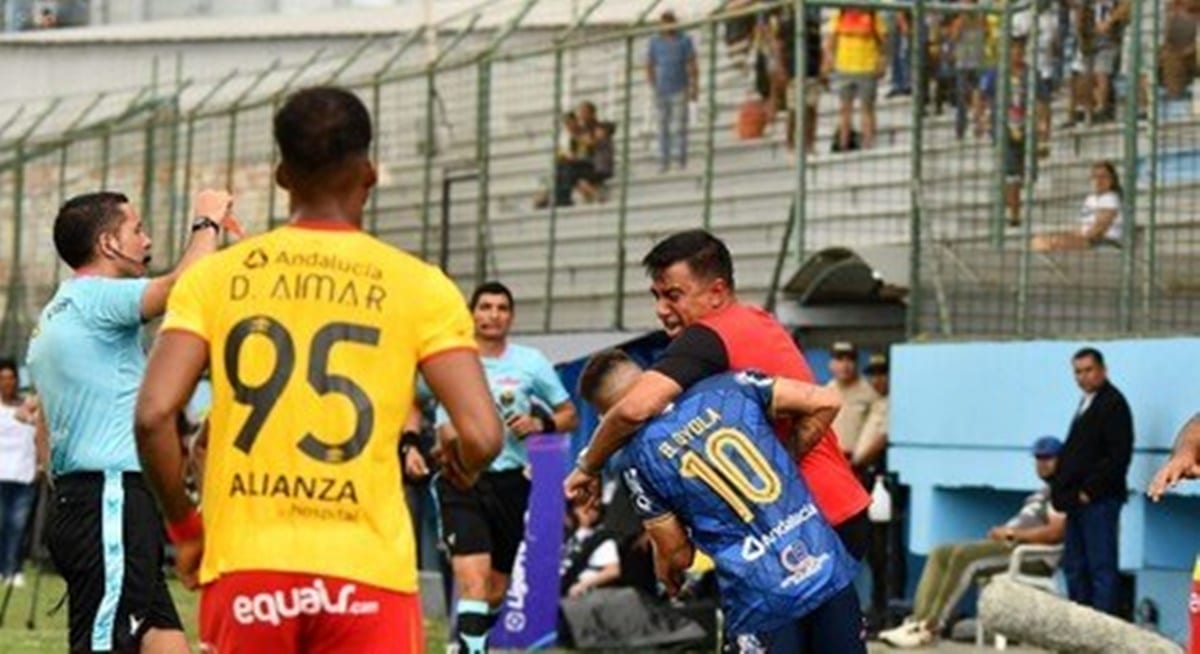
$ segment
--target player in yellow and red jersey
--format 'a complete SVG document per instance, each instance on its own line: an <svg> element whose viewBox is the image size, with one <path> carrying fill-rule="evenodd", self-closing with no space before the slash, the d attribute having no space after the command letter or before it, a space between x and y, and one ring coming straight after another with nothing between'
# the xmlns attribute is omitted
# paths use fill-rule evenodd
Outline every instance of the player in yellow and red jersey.
<svg viewBox="0 0 1200 654"><path fill-rule="evenodd" d="M472 321L460 292L442 272L361 232L363 207L377 179L368 155L372 126L365 106L350 92L327 87L299 91L275 115L274 132L282 156L276 179L291 195L291 220L286 226L241 242L189 269L171 294L161 333L151 355L136 411L138 446L146 475L162 505L184 583L201 586L200 633L204 645L221 654L244 652L420 652L424 651L412 528L403 495L397 445L413 400L415 374L420 371L451 417L459 439L444 446L444 473L465 488L486 467L502 445L502 430L477 354ZM186 496L174 417L187 401L204 369L210 367L213 396L204 475L203 520Z"/></svg>

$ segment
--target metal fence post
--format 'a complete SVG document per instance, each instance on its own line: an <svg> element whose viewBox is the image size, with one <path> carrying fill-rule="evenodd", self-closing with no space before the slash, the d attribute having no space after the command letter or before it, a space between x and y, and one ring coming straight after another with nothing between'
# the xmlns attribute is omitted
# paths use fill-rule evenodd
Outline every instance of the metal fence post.
<svg viewBox="0 0 1200 654"><path fill-rule="evenodd" d="M544 315L543 320L543 331L549 332L552 326L553 314L554 269L553 262L555 255L558 208L557 187L558 145L562 135L561 115L563 111L562 93L563 89L563 49L561 45L555 51L552 121L553 119L550 178L550 187L546 273L543 300Z"/></svg>
<svg viewBox="0 0 1200 654"><path fill-rule="evenodd" d="M922 154L924 111L922 98L924 86L922 79L926 54L924 48L912 47L909 59L909 76L913 86L914 93L911 105L912 135L912 145L910 149L910 220L909 231L910 245L909 268L909 294L906 321L906 331L909 338L920 332L921 312L921 256L923 181L923 159ZM925 19L925 0L915 0L913 4L913 26L922 25Z"/></svg>
<svg viewBox="0 0 1200 654"><path fill-rule="evenodd" d="M268 191L268 209L267 213L268 229L273 229L277 223L278 185L274 178L276 170L279 164L279 157L278 146L271 146L270 165L271 180ZM273 117L277 114L279 110L281 101L279 94L275 94L272 99L271 108ZM372 202L374 203L378 190L372 190ZM374 233L372 224L372 234Z"/></svg>
<svg viewBox="0 0 1200 654"><path fill-rule="evenodd" d="M22 310L24 285L24 268L22 259L24 183L25 175L25 145L22 140L15 147L16 164L13 180L13 220L10 277L2 329L0 333L0 346L11 354L17 349L21 338L19 333Z"/></svg>
<svg viewBox="0 0 1200 654"><path fill-rule="evenodd" d="M716 92L717 74L717 60L718 22L714 17L708 25L708 40L706 44L708 57L706 76L706 140L704 186L704 201L703 224L704 229L710 229L712 221L712 205L715 170L715 133L718 109Z"/></svg>
<svg viewBox="0 0 1200 654"><path fill-rule="evenodd" d="M110 172L111 144L111 128L106 127L101 138L101 179L100 190L107 190L109 186Z"/></svg>
<svg viewBox="0 0 1200 654"><path fill-rule="evenodd" d="M143 160L141 206L141 214L147 235L153 236L156 218L153 211L156 160L156 133L158 112L156 111L151 117L144 131L143 140Z"/></svg>
<svg viewBox="0 0 1200 654"><path fill-rule="evenodd" d="M477 77L477 106L476 113L477 121L476 140L477 150L476 154L478 175L476 230L475 276L476 287L482 284L488 279L488 256L490 244L488 220L489 216L490 133L491 61L486 58L479 62Z"/></svg>
<svg viewBox="0 0 1200 654"><path fill-rule="evenodd" d="M180 194L183 201L187 207L191 201L191 189L194 163L195 117L193 113L187 117L186 122L184 142L184 160L183 185ZM172 247L180 244L182 229L179 234L175 235ZM268 216L269 224L272 217Z"/></svg>
<svg viewBox="0 0 1200 654"><path fill-rule="evenodd" d="M991 228L992 242L995 247L1002 247L1005 239L1005 227L1007 223L1007 184L1006 165L1008 157L1009 143L1007 131L1007 113L1010 103L1011 83L1010 38L1002 38L1012 33L1013 2L1005 2L1002 13L997 66L997 78L995 103L991 112L991 129L995 144L994 156L995 174L994 196L995 200Z"/></svg>
<svg viewBox="0 0 1200 654"><path fill-rule="evenodd" d="M62 144L60 152L58 175L58 190L57 204L61 207L67 200L67 186L66 181L70 147L71 143L67 142ZM60 280L63 262L56 255L53 277L53 281L56 288Z"/></svg>
<svg viewBox="0 0 1200 654"><path fill-rule="evenodd" d="M794 47L796 99L794 110L796 114L794 141L795 145L796 167L795 191L792 200L791 231L794 235L795 241L797 265L802 265L805 259L806 237L806 191L808 163L805 136L809 128L805 109L807 100L806 76L809 63L806 42L806 17L808 9L806 0L794 0ZM782 272L782 255L775 278L780 280ZM775 299L772 292L771 303Z"/></svg>
<svg viewBox="0 0 1200 654"><path fill-rule="evenodd" d="M1037 177L1035 168L1037 164L1038 136L1036 119L1038 48L1039 21L1036 1L1029 10L1033 15L1027 44L1024 81L1025 85L1023 98L1024 112L1022 129L1024 135L1022 141L1024 150L1016 155L1022 156L1024 165L1021 177L1021 192L1022 238L1018 271L1017 308L1016 324L1018 336L1025 337L1029 336L1029 297L1033 211L1033 198Z"/></svg>
<svg viewBox="0 0 1200 654"><path fill-rule="evenodd" d="M617 219L616 266L615 298L613 324L618 331L624 328L624 320L625 272L627 255L626 244L629 196L631 131L634 66L634 37L630 36L625 38L624 69L625 74L622 112L620 161L618 173L619 179Z"/></svg>
<svg viewBox="0 0 1200 654"><path fill-rule="evenodd" d="M620 160L618 174L620 181L618 201L616 280L614 311L614 325L617 330L624 329L624 315L627 253L626 242L628 217L630 168L631 160L632 111L634 82L634 59L635 37L628 34L625 38L624 65L625 76L622 115ZM663 0L653 0L638 17L634 26L641 26Z"/></svg>
<svg viewBox="0 0 1200 654"><path fill-rule="evenodd" d="M381 139L380 128L382 123L381 114L381 84L380 75L376 74L372 78L371 112L377 131L372 141L372 160L375 166L383 166L380 157ZM377 234L379 203L379 190L377 188L372 190L370 198L368 230L371 235ZM274 168L274 156L272 163Z"/></svg>
<svg viewBox="0 0 1200 654"><path fill-rule="evenodd" d="M431 220L431 215L433 163L436 151L435 140L435 121L434 108L436 89L436 67L430 66L426 75L424 150L421 213L420 250L423 261L429 259L428 245Z"/></svg>
<svg viewBox="0 0 1200 654"><path fill-rule="evenodd" d="M1119 323L1116 328L1128 334L1133 328L1134 290L1135 286L1134 256L1137 208L1138 156L1138 132L1137 128L1138 96L1136 72L1141 69L1142 29L1142 11L1139 3L1134 3L1130 38L1133 54L1132 79L1127 80L1124 113L1124 158L1125 178L1122 186L1127 190L1126 196L1121 199L1121 209L1123 216L1121 286L1119 297Z"/></svg>
<svg viewBox="0 0 1200 654"><path fill-rule="evenodd" d="M1148 120L1147 137L1149 141L1148 176L1147 221L1144 238L1145 244L1146 270L1143 282L1142 305L1146 330L1152 330L1155 323L1153 316L1157 270L1157 247L1158 173L1160 112L1159 97L1159 73L1157 62L1150 62L1149 68L1148 99ZM1153 44L1161 43L1162 3L1155 0L1153 7ZM1140 60L1140 53L1135 59L1132 77L1137 77L1147 62ZM1127 230L1132 231L1136 228L1132 214L1128 215ZM1129 191L1136 192L1136 188Z"/></svg>

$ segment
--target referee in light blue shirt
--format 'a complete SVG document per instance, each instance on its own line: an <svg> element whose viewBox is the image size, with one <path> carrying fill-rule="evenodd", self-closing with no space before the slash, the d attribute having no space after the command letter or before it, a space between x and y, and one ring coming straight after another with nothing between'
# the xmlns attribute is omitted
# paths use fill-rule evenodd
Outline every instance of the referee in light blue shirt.
<svg viewBox="0 0 1200 654"><path fill-rule="evenodd" d="M506 428L504 449L471 489L458 489L443 478L436 483L443 538L450 554L457 592L456 626L459 654L486 654L487 639L508 588L518 550L523 538L531 483L526 471L529 461L524 440L531 434L571 432L578 424L575 406L549 360L535 349L508 342L514 316L513 293L500 282L486 282L475 289L469 303L475 324L475 337L494 402ZM447 412L439 406L437 420L440 441L457 438Z"/></svg>
<svg viewBox="0 0 1200 654"><path fill-rule="evenodd" d="M161 315L174 280L192 263L217 249L222 222L235 231L238 225L229 214L232 196L221 191L202 191L196 195L190 243L175 270L161 277L146 278L152 244L136 211L124 195L107 191L74 197L62 206L54 222L53 236L58 255L75 273L60 286L43 310L30 340L27 363L43 404L41 420L50 437L50 465L55 487L54 511L48 524L47 541L54 563L66 581L69 598L69 643L71 652L139 652L150 654L188 651L188 646L162 574L162 527L154 501L142 479L133 430L133 409L146 362L140 337L142 324Z"/></svg>

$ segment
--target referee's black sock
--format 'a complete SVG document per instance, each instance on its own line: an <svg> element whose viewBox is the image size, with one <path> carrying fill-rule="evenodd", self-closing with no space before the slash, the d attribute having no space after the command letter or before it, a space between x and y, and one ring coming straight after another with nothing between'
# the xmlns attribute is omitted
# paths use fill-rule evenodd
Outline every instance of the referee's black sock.
<svg viewBox="0 0 1200 654"><path fill-rule="evenodd" d="M489 610L487 628L489 633L499 620L502 606L495 606L489 607Z"/></svg>
<svg viewBox="0 0 1200 654"><path fill-rule="evenodd" d="M486 654L487 648L487 637L490 627L494 622L487 603L479 600L458 600L457 605L457 625L459 654Z"/></svg>

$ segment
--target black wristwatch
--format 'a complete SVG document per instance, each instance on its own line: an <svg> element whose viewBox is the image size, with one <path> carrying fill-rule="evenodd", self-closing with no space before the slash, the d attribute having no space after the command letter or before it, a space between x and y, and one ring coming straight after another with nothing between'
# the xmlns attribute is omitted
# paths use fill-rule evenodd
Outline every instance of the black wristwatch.
<svg viewBox="0 0 1200 654"><path fill-rule="evenodd" d="M402 433L400 441L400 454L404 458L411 449L420 447L420 433L413 431L407 430Z"/></svg>
<svg viewBox="0 0 1200 654"><path fill-rule="evenodd" d="M206 216L198 216L194 218L191 228L191 231L194 233L207 228L213 229L215 233L220 234L221 228L217 222Z"/></svg>

